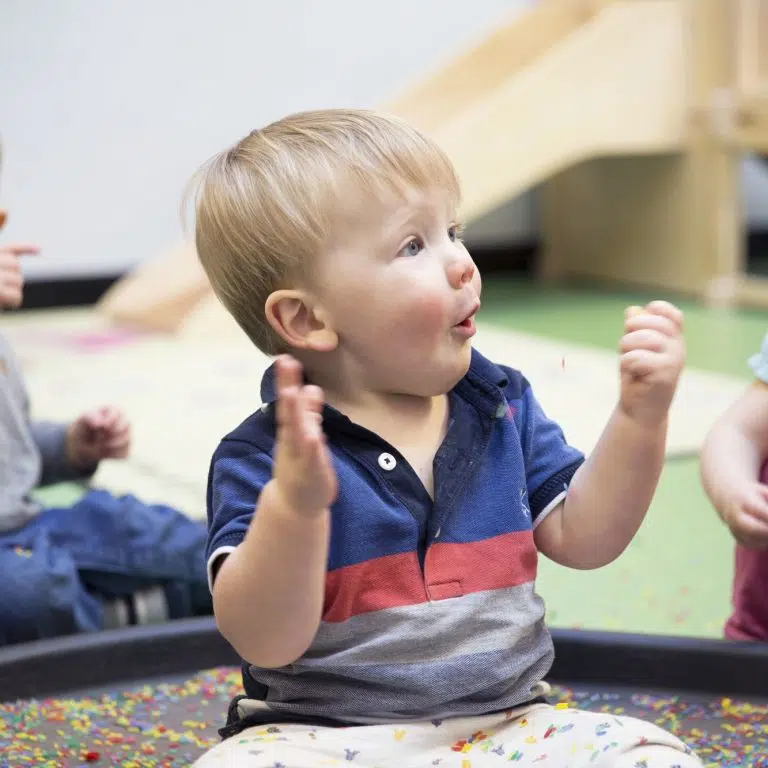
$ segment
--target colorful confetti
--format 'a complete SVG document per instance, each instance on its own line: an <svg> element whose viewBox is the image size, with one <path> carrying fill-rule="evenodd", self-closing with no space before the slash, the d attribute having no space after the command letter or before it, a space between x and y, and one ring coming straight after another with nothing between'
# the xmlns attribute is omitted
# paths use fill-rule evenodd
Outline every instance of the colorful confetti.
<svg viewBox="0 0 768 768"><path fill-rule="evenodd" d="M707 767L738 768L768 768L768 699L760 703L719 698L666 696L643 693L574 690L559 688L555 692L561 702L583 709L616 715L635 717L654 723L678 736L695 751Z"/></svg>
<svg viewBox="0 0 768 768"><path fill-rule="evenodd" d="M181 682L140 685L121 692L70 699L27 700L0 705L0 768L21 768L32 765L41 768L79 768L115 766L133 768L187 768L204 751L218 742L217 729L223 724L230 699L242 691L239 669L222 668L203 672ZM719 698L659 696L642 693L582 690L559 688L554 691L558 708L575 707L617 715L635 716L653 722L679 736L700 755L706 766L768 768L768 701L760 703Z"/></svg>
<svg viewBox="0 0 768 768"><path fill-rule="evenodd" d="M197 757L220 740L217 731L224 723L230 699L242 692L240 669L221 668L204 672L181 682L139 686L122 692L89 697L66 699L23 700L13 703L0 703L0 768L22 768L27 765L42 768L69 768L119 766L123 768L188 768Z"/></svg>

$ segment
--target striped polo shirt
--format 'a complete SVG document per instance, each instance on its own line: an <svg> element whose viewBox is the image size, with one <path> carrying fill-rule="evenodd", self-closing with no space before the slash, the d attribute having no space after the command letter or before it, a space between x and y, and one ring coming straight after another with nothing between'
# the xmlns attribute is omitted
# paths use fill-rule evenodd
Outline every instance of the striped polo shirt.
<svg viewBox="0 0 768 768"><path fill-rule="evenodd" d="M281 715L333 718L356 724L478 715L517 706L536 697L553 660L553 644L544 623L544 605L533 588L538 564L532 529L561 501L584 456L567 444L559 426L546 417L522 373L494 364L474 350L469 371L449 394L450 416L446 435L434 459L434 502L405 458L390 444L326 405L323 422L339 483L339 495L331 510L331 534L322 620L312 645L302 657L286 667L268 670L244 664L244 688L249 697L259 699ZM260 492L271 476L275 441L275 373L271 367L262 381L263 406L222 440L212 459L207 498L209 533L207 556L210 571L244 539Z"/></svg>

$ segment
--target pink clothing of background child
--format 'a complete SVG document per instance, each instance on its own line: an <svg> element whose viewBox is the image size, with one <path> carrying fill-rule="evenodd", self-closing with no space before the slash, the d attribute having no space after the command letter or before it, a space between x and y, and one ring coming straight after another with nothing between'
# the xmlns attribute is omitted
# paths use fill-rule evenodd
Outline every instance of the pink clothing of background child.
<svg viewBox="0 0 768 768"><path fill-rule="evenodd" d="M725 636L734 640L768 641L768 334L759 353L750 358L749 363L756 379L738 400L718 419L706 439L701 458L702 479L708 496L733 535L736 542L732 596L732 612L726 623Z"/></svg>
<svg viewBox="0 0 768 768"><path fill-rule="evenodd" d="M735 565L732 598L733 611L726 624L725 634L729 639L740 640L759 640L768 641L768 550L760 550L737 544L735 551ZM759 480L768 487L768 462L763 465Z"/></svg>

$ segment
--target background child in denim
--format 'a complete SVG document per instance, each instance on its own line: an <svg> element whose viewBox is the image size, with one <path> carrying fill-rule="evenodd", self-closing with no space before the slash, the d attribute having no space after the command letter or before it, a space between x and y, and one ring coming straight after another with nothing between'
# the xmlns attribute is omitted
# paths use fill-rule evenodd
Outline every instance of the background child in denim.
<svg viewBox="0 0 768 768"><path fill-rule="evenodd" d="M30 495L36 487L62 481L90 479L103 459L126 458L130 448L130 427L123 413L112 407L98 407L65 424L31 420L28 399L18 361L6 339L0 333L0 574L0 645L135 623L145 623L210 612L210 596L206 585L204 559L205 527L168 506L144 504L133 496L115 497L103 490L90 490L72 507L45 509ZM0 311L15 308L23 301L23 281L19 259L39 250L33 244L0 245Z"/></svg>
<svg viewBox="0 0 768 768"><path fill-rule="evenodd" d="M496 365L471 348L481 291L480 276L461 239L459 184L450 161L431 141L398 119L366 111L329 110L295 115L257 130L204 166L196 198L196 242L200 258L219 297L257 346L280 357L262 380L262 407L223 439L213 458L208 493L210 575L218 627L244 659L245 697L231 708L226 740L201 760L199 765L312 766L348 761L373 766L478 766L512 760L522 765L687 767L701 765L679 740L650 723L554 709L544 699L554 651L535 584L537 552L573 568L596 568L621 554L643 520L662 469L668 411L684 359L681 312L663 301L628 310L620 350L621 397L596 449L586 461L543 412L521 372Z"/></svg>
<svg viewBox="0 0 768 768"><path fill-rule="evenodd" d="M732 595L733 611L726 624L725 635L731 639L768 641L768 465L768 334L760 351L748 361L756 379L732 406L715 424L707 437L701 456L702 479L707 494L736 540L734 578Z"/></svg>

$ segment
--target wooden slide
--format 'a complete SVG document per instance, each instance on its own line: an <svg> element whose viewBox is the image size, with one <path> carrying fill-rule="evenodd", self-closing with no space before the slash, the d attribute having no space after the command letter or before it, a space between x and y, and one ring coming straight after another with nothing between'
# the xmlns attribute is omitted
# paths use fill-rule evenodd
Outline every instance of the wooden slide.
<svg viewBox="0 0 768 768"><path fill-rule="evenodd" d="M505 24L488 38L385 107L427 132L443 147L456 165L464 190L463 217L471 221L566 168L597 156L640 155L678 151L685 141L683 52L680 45L683 21L680 4L666 0L603 3L550 0Z"/></svg>
<svg viewBox="0 0 768 768"><path fill-rule="evenodd" d="M765 56L768 12L768 0L540 0L538 5L497 26L489 35L438 68L382 108L402 116L433 137L455 162L464 189L463 217L470 222L544 181L541 272L545 277L588 276L730 301L761 294L760 286L744 287L738 176L741 153L746 149L768 149L768 63ZM220 311L190 249L141 266L106 295L101 308L114 319L166 330L206 326Z"/></svg>

